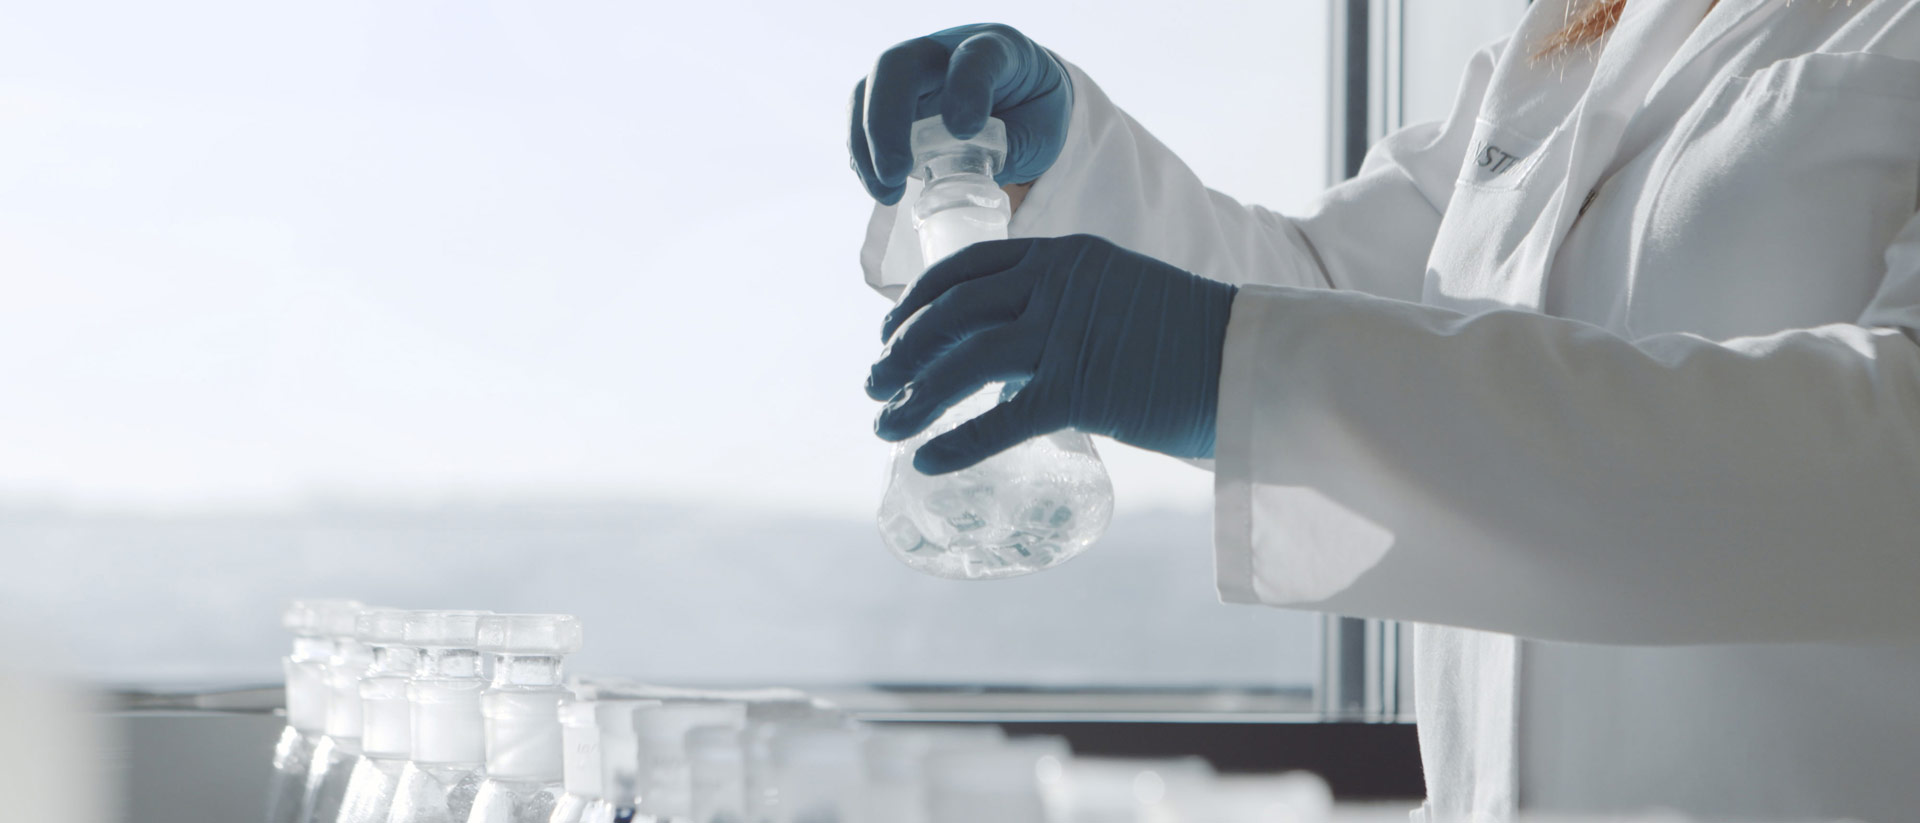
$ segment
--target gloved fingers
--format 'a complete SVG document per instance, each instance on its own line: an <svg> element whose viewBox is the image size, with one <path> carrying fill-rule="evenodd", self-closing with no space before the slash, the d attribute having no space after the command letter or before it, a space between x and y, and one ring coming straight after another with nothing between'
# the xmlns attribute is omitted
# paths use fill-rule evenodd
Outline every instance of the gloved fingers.
<svg viewBox="0 0 1920 823"><path fill-rule="evenodd" d="M871 150L867 139L865 125L865 102L867 79L863 78L856 83L849 106L850 122L848 149L851 165L863 186L876 201L886 205L891 205L897 202L904 192L904 186L887 186L881 183L874 171Z"/></svg>
<svg viewBox="0 0 1920 823"><path fill-rule="evenodd" d="M1046 96L1041 96L1005 109L996 114L1005 123L1007 131L1007 153L1000 173L995 176L995 181L1002 185L1033 182L1052 165L1066 139L1071 99L1062 100Z"/></svg>
<svg viewBox="0 0 1920 823"><path fill-rule="evenodd" d="M999 89L1017 69L1015 44L999 31L990 30L975 34L958 44L950 58L941 95L941 112L946 129L957 138L968 139L979 133L992 113Z"/></svg>
<svg viewBox="0 0 1920 823"><path fill-rule="evenodd" d="M916 313L959 284L1010 270L1024 261L1038 241L1032 237L975 243L936 263L913 282L894 308L883 319L882 342L890 340L901 326Z"/></svg>
<svg viewBox="0 0 1920 823"><path fill-rule="evenodd" d="M1028 343L1028 336L1003 326L967 338L922 369L909 384L892 398L876 419L875 432L882 439L895 442L915 436L955 405L989 383L1031 376L1037 359L1037 346Z"/></svg>
<svg viewBox="0 0 1920 823"><path fill-rule="evenodd" d="M866 386L867 395L876 400L884 400L896 394L926 365L972 335L1014 321L1026 307L1031 290L1024 282L1011 280L1005 273L962 283L949 290L910 319L893 337L880 358L872 367Z"/></svg>
<svg viewBox="0 0 1920 823"><path fill-rule="evenodd" d="M914 467L923 474L938 475L967 468L1036 436L1058 429L1044 425L1039 419L1031 395L1017 395L947 432L931 439L918 450L914 457Z"/></svg>
<svg viewBox="0 0 1920 823"><path fill-rule="evenodd" d="M912 155L910 141L911 125L917 117L921 98L938 91L945 79L949 50L930 38L915 38L891 47L879 57L867 83L865 131L877 179L885 186L902 186L912 169Z"/></svg>

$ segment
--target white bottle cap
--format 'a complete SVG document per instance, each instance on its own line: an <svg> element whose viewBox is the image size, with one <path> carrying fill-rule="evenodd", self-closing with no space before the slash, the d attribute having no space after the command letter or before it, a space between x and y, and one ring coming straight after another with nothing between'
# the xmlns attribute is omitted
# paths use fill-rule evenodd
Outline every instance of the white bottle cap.
<svg viewBox="0 0 1920 823"><path fill-rule="evenodd" d="M562 699L558 712L562 741L563 784L567 793L589 799L600 797L601 766L598 729L595 717L595 703L578 698Z"/></svg>
<svg viewBox="0 0 1920 823"><path fill-rule="evenodd" d="M1007 136L1004 122L997 118L989 117L983 129L972 137L962 140L949 132L941 114L916 120L910 127L910 148L914 158L914 177L921 177L931 157L952 152L961 147L973 147L985 150L990 159L991 173L997 174L1001 171L1007 151Z"/></svg>
<svg viewBox="0 0 1920 823"><path fill-rule="evenodd" d="M308 733L321 733L325 730L330 689L327 679L328 666L327 653L320 651L325 638L322 614L337 609L362 608L358 602L346 600L298 600L290 602L282 613L282 626L295 636L295 653L284 660L285 700L289 725Z"/></svg>

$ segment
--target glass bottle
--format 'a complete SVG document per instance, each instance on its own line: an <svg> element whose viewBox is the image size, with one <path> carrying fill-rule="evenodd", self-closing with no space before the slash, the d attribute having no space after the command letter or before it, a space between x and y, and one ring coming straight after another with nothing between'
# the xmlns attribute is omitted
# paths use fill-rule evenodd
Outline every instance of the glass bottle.
<svg viewBox="0 0 1920 823"><path fill-rule="evenodd" d="M408 683L417 666L418 650L405 644L404 628L408 612L391 609L375 609L362 612L356 625L359 641L371 650L373 660L359 686L362 716L361 756L354 765L338 815L338 823L385 823L401 774L411 752L411 715L406 692Z"/></svg>
<svg viewBox="0 0 1920 823"><path fill-rule="evenodd" d="M411 731L411 755L401 774L386 823L465 823L482 780L485 761L484 729L480 697L487 684L478 645L478 621L485 612L463 611L408 612L403 629L404 641L419 650L415 670L407 685Z"/></svg>
<svg viewBox="0 0 1920 823"><path fill-rule="evenodd" d="M481 697L485 731L486 777L477 792L468 823L548 823L562 792L562 728L559 715L560 701L572 695L563 684L563 659L581 647L583 636L580 620L570 615L515 614L482 616L479 626L479 650L492 657L493 681Z"/></svg>
<svg viewBox="0 0 1920 823"><path fill-rule="evenodd" d="M372 659L370 650L357 637L357 620L366 608L357 603L336 605L320 611L321 626L334 648L326 666L327 704L325 732L314 749L301 806L300 819L306 823L335 823L353 768L361 753L362 716L359 683Z"/></svg>
<svg viewBox="0 0 1920 823"><path fill-rule="evenodd" d="M1015 390L995 382L960 401L921 433L895 445L878 521L884 543L907 564L932 575L960 579L996 578L1025 574L1055 566L1081 553L1105 532L1114 503L1111 481L1087 434L1068 429L1034 438L966 469L938 476L924 475L911 465L919 446L991 408ZM940 115L914 122L911 135L916 177L925 182L911 208L923 260L929 266L972 243L1006 238L1011 214L1007 196L994 181L1007 153L1004 123L993 117L979 134L963 141L949 134Z"/></svg>
<svg viewBox="0 0 1920 823"><path fill-rule="evenodd" d="M362 604L352 601L297 600L289 604L282 613L282 625L294 635L291 653L283 659L287 723L276 745L268 793L267 823L298 823L314 752L325 733L328 694L327 667L334 646L323 630L321 617L324 612L337 609L358 609Z"/></svg>

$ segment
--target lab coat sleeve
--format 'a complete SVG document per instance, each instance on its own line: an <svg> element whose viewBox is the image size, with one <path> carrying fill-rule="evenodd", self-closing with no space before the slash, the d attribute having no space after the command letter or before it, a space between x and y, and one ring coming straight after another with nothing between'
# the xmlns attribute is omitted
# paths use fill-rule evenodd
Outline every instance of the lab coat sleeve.
<svg viewBox="0 0 1920 823"><path fill-rule="evenodd" d="M1089 233L1205 277L1231 283L1350 289L1413 300L1420 294L1426 260L1472 130L1472 119L1492 71L1495 46L1472 60L1453 113L1446 122L1409 127L1386 137L1370 151L1360 175L1327 191L1299 217L1287 217L1258 205L1246 205L1205 186L1184 162L1118 106L1080 68L1068 66L1075 93L1068 135L1060 157L1033 185L1009 226L1013 237L1037 237ZM891 298L922 269L905 208L880 206L873 212L861 257L868 282ZM911 203L918 186L911 183L902 204Z"/></svg>
<svg viewBox="0 0 1920 823"><path fill-rule="evenodd" d="M1226 599L1468 627L1560 640L1631 643L1913 640L1920 637L1920 327L1920 219L1913 220L1887 252L1888 278L1861 321L1723 341L1673 333L1630 341L1576 321L1508 310L1474 315L1357 294L1259 286L1243 289L1232 309L1221 382L1216 475L1216 544L1220 589Z"/></svg>

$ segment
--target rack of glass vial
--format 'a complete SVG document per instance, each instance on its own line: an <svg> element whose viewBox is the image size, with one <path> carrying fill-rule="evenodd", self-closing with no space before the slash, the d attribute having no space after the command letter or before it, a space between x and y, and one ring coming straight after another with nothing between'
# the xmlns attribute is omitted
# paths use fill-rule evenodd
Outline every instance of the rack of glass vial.
<svg viewBox="0 0 1920 823"><path fill-rule="evenodd" d="M562 662L584 642L581 623L570 615L398 610L333 600L293 602L282 618L294 641L285 663L287 724L274 754L267 823L548 823L654 821L701 823L1070 823L1101 821L1316 821L1330 807L1326 786L1307 774L1257 782L1216 777L1199 759L1149 762L1075 758L1057 737L1006 738L995 726L864 724L800 692L780 689L719 691L676 689L618 679L568 677Z"/></svg>

